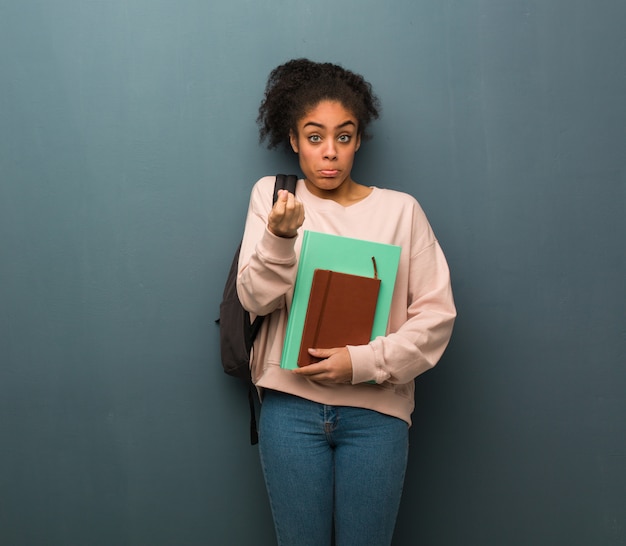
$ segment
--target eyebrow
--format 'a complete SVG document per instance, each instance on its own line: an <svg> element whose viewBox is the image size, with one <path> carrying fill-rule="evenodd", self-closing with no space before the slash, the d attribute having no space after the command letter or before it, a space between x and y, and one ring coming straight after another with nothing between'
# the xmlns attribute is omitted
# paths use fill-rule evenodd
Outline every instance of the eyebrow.
<svg viewBox="0 0 626 546"><path fill-rule="evenodd" d="M356 127L356 125L352 120L348 120L337 126L337 129L341 129L346 127L348 126L352 126ZM305 123L303 127L304 128L311 126L321 128L325 128L325 126L324 125L313 121L308 121L310 122Z"/></svg>

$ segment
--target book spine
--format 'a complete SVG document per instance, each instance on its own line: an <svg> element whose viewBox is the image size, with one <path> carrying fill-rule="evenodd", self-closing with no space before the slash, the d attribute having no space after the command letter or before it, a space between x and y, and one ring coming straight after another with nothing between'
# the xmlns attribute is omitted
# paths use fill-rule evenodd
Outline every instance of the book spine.
<svg viewBox="0 0 626 546"><path fill-rule="evenodd" d="M320 329L322 324L321 317L325 317L325 310L328 299L328 296L333 277L333 272L329 270L327 281L325 284L324 293L322 302L312 343L312 348L317 348L317 344L318 342Z"/></svg>

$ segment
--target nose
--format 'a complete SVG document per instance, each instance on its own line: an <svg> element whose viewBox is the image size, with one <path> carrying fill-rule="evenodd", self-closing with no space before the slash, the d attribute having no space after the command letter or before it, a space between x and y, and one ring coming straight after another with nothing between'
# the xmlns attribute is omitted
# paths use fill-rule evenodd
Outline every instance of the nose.
<svg viewBox="0 0 626 546"><path fill-rule="evenodd" d="M324 149L324 159L328 159L332 160L336 159L337 155L336 146L334 139L329 139L326 141L326 145Z"/></svg>

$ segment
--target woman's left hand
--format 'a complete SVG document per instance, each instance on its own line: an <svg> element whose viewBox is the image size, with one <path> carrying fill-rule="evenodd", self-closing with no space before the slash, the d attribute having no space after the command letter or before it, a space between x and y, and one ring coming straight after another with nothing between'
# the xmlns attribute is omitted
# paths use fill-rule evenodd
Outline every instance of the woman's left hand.
<svg viewBox="0 0 626 546"><path fill-rule="evenodd" d="M305 376L314 381L333 383L351 383L353 374L350 354L346 346L341 348L325 349L309 349L309 352L312 356L323 359L319 362L295 369L292 373Z"/></svg>

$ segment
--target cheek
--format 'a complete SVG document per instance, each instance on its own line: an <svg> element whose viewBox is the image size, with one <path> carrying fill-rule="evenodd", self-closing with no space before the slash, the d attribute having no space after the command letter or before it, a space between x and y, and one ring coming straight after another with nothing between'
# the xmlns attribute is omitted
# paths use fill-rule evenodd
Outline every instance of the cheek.
<svg viewBox="0 0 626 546"><path fill-rule="evenodd" d="M312 161L311 157L307 154L302 152L302 149L299 154L299 163L303 170L306 170L311 167L312 163Z"/></svg>
<svg viewBox="0 0 626 546"><path fill-rule="evenodd" d="M305 145L301 146L299 146L299 150L298 154L300 159L300 161L308 162L313 160L314 156L314 151L313 151Z"/></svg>

